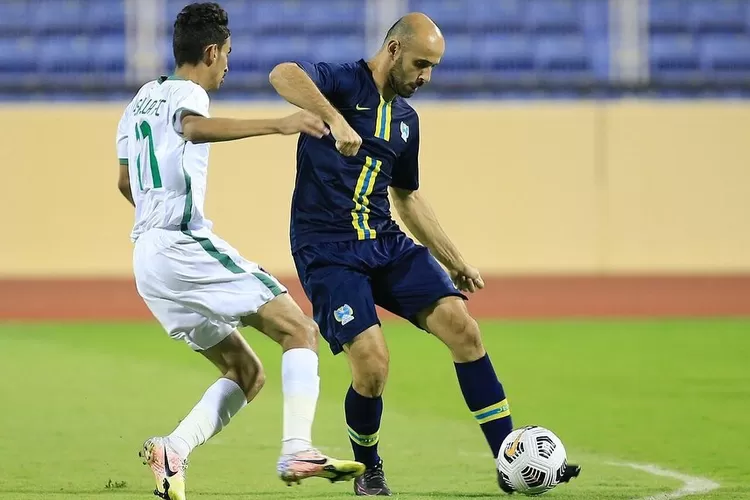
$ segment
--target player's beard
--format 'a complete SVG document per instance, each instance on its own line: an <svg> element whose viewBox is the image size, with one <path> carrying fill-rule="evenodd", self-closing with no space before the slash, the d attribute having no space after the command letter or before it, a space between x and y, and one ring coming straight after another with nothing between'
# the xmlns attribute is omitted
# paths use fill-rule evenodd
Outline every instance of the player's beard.
<svg viewBox="0 0 750 500"><path fill-rule="evenodd" d="M389 83L396 94L404 98L410 98L416 91L417 87L415 83L406 82L406 73L403 66L403 56L400 56L395 62L393 67L390 72L389 77Z"/></svg>

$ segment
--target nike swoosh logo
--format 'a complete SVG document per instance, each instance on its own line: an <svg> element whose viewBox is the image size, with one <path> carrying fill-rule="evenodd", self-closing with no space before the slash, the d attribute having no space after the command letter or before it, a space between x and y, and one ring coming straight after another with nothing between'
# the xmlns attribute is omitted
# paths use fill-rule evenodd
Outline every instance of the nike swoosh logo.
<svg viewBox="0 0 750 500"><path fill-rule="evenodd" d="M297 459L297 461L307 463L318 465L324 465L329 461L326 459Z"/></svg>
<svg viewBox="0 0 750 500"><path fill-rule="evenodd" d="M361 107L358 103L355 107L355 109L359 111L370 110L370 108L366 107Z"/></svg>
<svg viewBox="0 0 750 500"><path fill-rule="evenodd" d="M516 453L522 437L524 433L522 432L521 432L504 454L511 459Z"/></svg>
<svg viewBox="0 0 750 500"><path fill-rule="evenodd" d="M169 462L167 454L166 447L165 446L164 450L165 475L169 478L174 476L178 473L173 471L170 468Z"/></svg>

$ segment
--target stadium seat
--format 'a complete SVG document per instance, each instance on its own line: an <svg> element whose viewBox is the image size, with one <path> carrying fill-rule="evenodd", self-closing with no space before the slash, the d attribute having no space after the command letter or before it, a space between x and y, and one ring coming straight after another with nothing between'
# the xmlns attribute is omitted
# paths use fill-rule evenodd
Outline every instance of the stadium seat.
<svg viewBox="0 0 750 500"><path fill-rule="evenodd" d="M10 37L6 38L0 38L0 72L16 75L35 71L37 67L37 59L38 51L36 39L33 37Z"/></svg>
<svg viewBox="0 0 750 500"><path fill-rule="evenodd" d="M580 0L524 0L528 7L528 16L527 20L529 29L536 32L553 33L571 33L583 31L583 27L584 17L582 5Z"/></svg>
<svg viewBox="0 0 750 500"><path fill-rule="evenodd" d="M600 36L609 32L609 18L608 3L600 0L580 0L584 2L582 6L583 24L583 30L588 35Z"/></svg>
<svg viewBox="0 0 750 500"><path fill-rule="evenodd" d="M107 35L93 38L91 42L89 54L91 66L93 71L103 73L124 72L125 66L125 58L126 50L125 41L123 37L119 35Z"/></svg>
<svg viewBox="0 0 750 500"><path fill-rule="evenodd" d="M747 2L736 0L692 0L689 2L690 12L690 23L693 29L701 32L724 33L737 33L745 31L747 12Z"/></svg>
<svg viewBox="0 0 750 500"><path fill-rule="evenodd" d="M517 78L530 73L534 68L534 60L533 47L529 36L524 34L504 35L493 35L484 35L478 44L478 54L482 68L491 70L495 75L510 78Z"/></svg>
<svg viewBox="0 0 750 500"><path fill-rule="evenodd" d="M651 0L648 7L649 31L653 33L683 33L689 31L688 14L688 2L684 0Z"/></svg>
<svg viewBox="0 0 750 500"><path fill-rule="evenodd" d="M408 10L414 12L414 11L423 12L432 18L441 28L446 34L453 33L465 33L469 24L469 9L466 8L465 0L409 0Z"/></svg>
<svg viewBox="0 0 750 500"><path fill-rule="evenodd" d="M304 27L306 32L325 34L330 33L364 34L365 18L365 0L304 0L306 11Z"/></svg>
<svg viewBox="0 0 750 500"><path fill-rule="evenodd" d="M441 71L454 71L470 69L478 69L479 65L479 61L478 48L474 37L469 35L454 35L446 44L446 51L439 67Z"/></svg>
<svg viewBox="0 0 750 500"><path fill-rule="evenodd" d="M583 37L578 35L549 35L537 38L535 52L536 67L541 71L553 77L581 76L583 74L591 74L592 64L591 57Z"/></svg>
<svg viewBox="0 0 750 500"><path fill-rule="evenodd" d="M474 0L471 5L471 8L467 9L468 13L468 30L470 33L479 30L484 30L491 33L495 32L499 33L506 32L519 32L524 29L526 21L524 0Z"/></svg>
<svg viewBox="0 0 750 500"><path fill-rule="evenodd" d="M704 35L699 42L700 68L708 75L713 75L715 79L747 79L750 74L750 36L746 35Z"/></svg>
<svg viewBox="0 0 750 500"><path fill-rule="evenodd" d="M82 31L81 22L86 17L87 7L87 3L81 0L68 0L54 3L54 8L51 4L45 5L40 8L32 8L30 13L31 25L34 32L42 34L65 33L79 33Z"/></svg>
<svg viewBox="0 0 750 500"><path fill-rule="evenodd" d="M309 40L310 48L310 57L316 61L339 62L353 62L363 58L367 59L368 55L365 51L365 42L364 37L356 35L320 35Z"/></svg>
<svg viewBox="0 0 750 500"><path fill-rule="evenodd" d="M125 28L125 12L123 3L119 2L105 1L94 1L87 6L86 11L86 15L84 16L82 28L95 32L108 33L120 33L124 36Z"/></svg>
<svg viewBox="0 0 750 500"><path fill-rule="evenodd" d="M309 37L301 35L297 36L271 36L269 35L256 39L256 49L253 56L257 61L257 68L261 71L269 72L276 64L281 62L298 59L310 60L312 55L309 41Z"/></svg>
<svg viewBox="0 0 750 500"><path fill-rule="evenodd" d="M661 78L679 77L688 74L694 74L699 66L698 49L693 35L681 35L664 34L651 37L649 50L650 66L652 77Z"/></svg>
<svg viewBox="0 0 750 500"><path fill-rule="evenodd" d="M25 2L8 2L0 1L0 35L5 36L10 36L31 32L31 27L29 20L31 14L29 5Z"/></svg>
<svg viewBox="0 0 750 500"><path fill-rule="evenodd" d="M63 36L56 35L40 38L38 54L39 62L39 69L44 73L83 73L92 71L91 55L93 42L91 38L86 36Z"/></svg>

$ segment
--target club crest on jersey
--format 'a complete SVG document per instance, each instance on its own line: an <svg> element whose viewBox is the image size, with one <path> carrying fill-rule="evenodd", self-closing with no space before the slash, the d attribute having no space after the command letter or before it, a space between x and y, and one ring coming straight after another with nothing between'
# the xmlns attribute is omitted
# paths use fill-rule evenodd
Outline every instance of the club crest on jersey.
<svg viewBox="0 0 750 500"><path fill-rule="evenodd" d="M409 126L403 122L401 122L400 125L400 129L401 137L404 142L406 142L409 136Z"/></svg>
<svg viewBox="0 0 750 500"><path fill-rule="evenodd" d="M345 325L354 319L353 309L347 304L343 305L334 311L334 316L337 322L341 323L343 327Z"/></svg>

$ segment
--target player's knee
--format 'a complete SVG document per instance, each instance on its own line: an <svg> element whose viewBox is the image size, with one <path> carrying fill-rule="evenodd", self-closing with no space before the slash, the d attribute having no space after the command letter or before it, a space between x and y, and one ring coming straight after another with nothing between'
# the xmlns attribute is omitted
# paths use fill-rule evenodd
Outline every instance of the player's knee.
<svg viewBox="0 0 750 500"><path fill-rule="evenodd" d="M359 356L355 359L351 359L354 389L360 394L367 397L376 397L382 395L387 380L389 368L389 356L387 351L383 350L371 351Z"/></svg>
<svg viewBox="0 0 750 500"><path fill-rule="evenodd" d="M249 402L258 394L265 384L266 378L265 372L261 362L256 356L249 356L232 364L225 376L235 381L245 394Z"/></svg>
<svg viewBox="0 0 750 500"><path fill-rule="evenodd" d="M458 362L469 362L474 361L482 357L485 352L479 327L476 321L467 313L463 313L451 321L452 331L450 337L449 347L453 354L454 360Z"/></svg>
<svg viewBox="0 0 750 500"><path fill-rule="evenodd" d="M287 350L293 348L301 348L310 349L317 352L319 332L318 326L316 322L307 316L303 316L292 324L287 333L283 347Z"/></svg>

